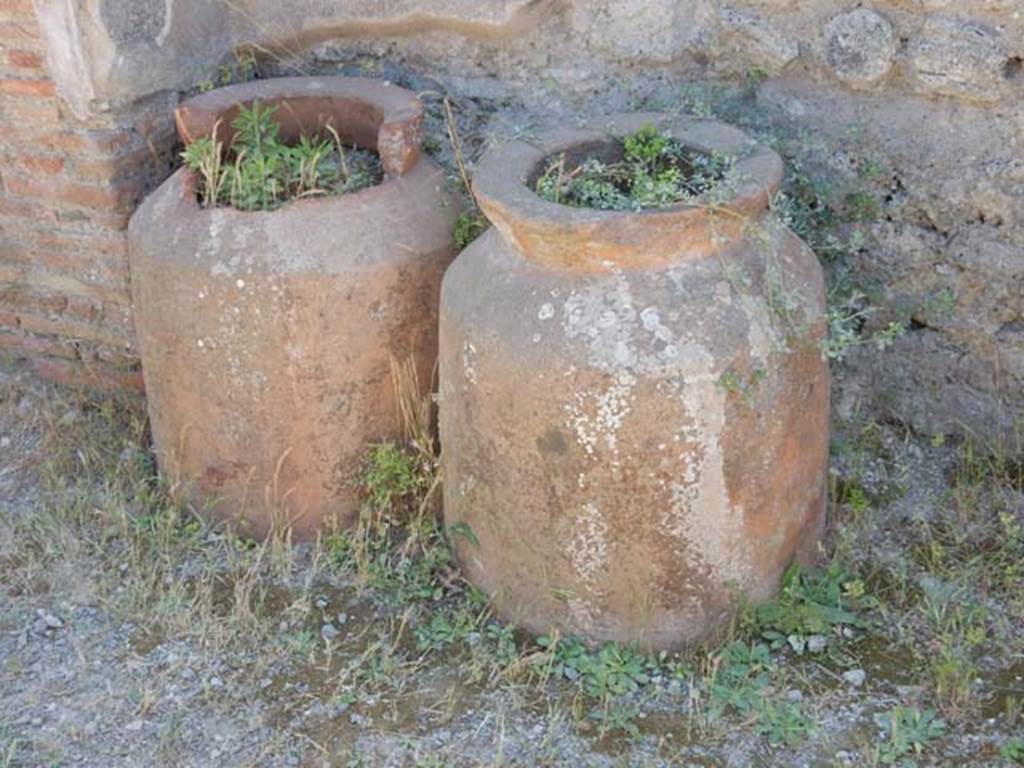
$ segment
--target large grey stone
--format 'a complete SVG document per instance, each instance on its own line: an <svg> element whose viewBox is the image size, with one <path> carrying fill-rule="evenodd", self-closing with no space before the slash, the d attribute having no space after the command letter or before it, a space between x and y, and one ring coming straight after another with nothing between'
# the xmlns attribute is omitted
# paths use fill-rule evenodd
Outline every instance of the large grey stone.
<svg viewBox="0 0 1024 768"><path fill-rule="evenodd" d="M615 59L660 64L667 64L681 57L685 52L703 48L710 39L716 20L715 8L709 0L691 0L687 3L676 0L605 0L601 2L577 2L573 4L573 26L577 33L584 36L592 49Z"/></svg>
<svg viewBox="0 0 1024 768"><path fill-rule="evenodd" d="M1005 85L1004 73L1010 59L1000 34L996 31L980 23L951 17L935 16L927 19L914 47L910 62L917 85L921 90L931 94L953 96L972 101L985 102L997 101L1002 95Z"/></svg>
<svg viewBox="0 0 1024 768"><path fill-rule="evenodd" d="M861 8L836 16L824 28L824 52L825 58L834 75L849 86L857 88L870 87L879 81L890 71L897 49L896 37L891 23L884 16L865 8Z"/></svg>
<svg viewBox="0 0 1024 768"><path fill-rule="evenodd" d="M800 48L796 41L762 17L733 9L723 9L719 16L719 23L713 39L712 48L713 54L719 61L719 70L737 73L758 69L769 75L776 75L800 56Z"/></svg>

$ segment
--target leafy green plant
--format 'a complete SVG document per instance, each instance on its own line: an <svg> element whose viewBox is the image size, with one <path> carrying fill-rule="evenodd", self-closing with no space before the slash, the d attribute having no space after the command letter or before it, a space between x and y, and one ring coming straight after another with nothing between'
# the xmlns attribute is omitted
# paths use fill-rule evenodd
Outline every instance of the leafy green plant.
<svg viewBox="0 0 1024 768"><path fill-rule="evenodd" d="M873 603L864 595L864 584L834 564L825 570L809 571L795 564L784 574L780 599L751 609L744 617L744 623L775 647L781 647L787 643L797 647L803 647L803 638L809 635L825 635L838 626L864 626L855 609Z"/></svg>
<svg viewBox="0 0 1024 768"><path fill-rule="evenodd" d="M1008 761L1024 764L1024 738L1019 737L1015 737L1006 741L1000 750L1000 756L1004 759Z"/></svg>
<svg viewBox="0 0 1024 768"><path fill-rule="evenodd" d="M772 665L770 647L764 643L747 643L737 639L714 658L714 672L712 676L711 691L715 698L742 711L748 711L752 705L752 694L766 687L770 681L769 675Z"/></svg>
<svg viewBox="0 0 1024 768"><path fill-rule="evenodd" d="M430 621L415 628L414 633L418 650L422 652L438 651L465 640L470 633L474 631L477 625L476 617L468 611L460 610L458 611L438 611L432 615Z"/></svg>
<svg viewBox="0 0 1024 768"><path fill-rule="evenodd" d="M542 198L558 204L606 210L639 210L661 207L695 199L725 184L735 160L716 153L706 154L690 150L652 125L648 125L622 140L623 160L619 162L607 162L594 158L588 158L575 168L567 168L564 153L552 161L537 181L534 188Z"/></svg>
<svg viewBox="0 0 1024 768"><path fill-rule="evenodd" d="M758 733L766 738L772 745L798 746L812 731L812 723L803 710L802 706L796 702L779 702L767 697L763 697L756 709L757 721L755 728Z"/></svg>
<svg viewBox="0 0 1024 768"><path fill-rule="evenodd" d="M879 761L886 765L897 764L912 767L913 761L903 759L912 753L918 755L922 753L927 745L945 734L945 724L933 709L920 710L916 707L908 708L896 705L891 711L874 716L876 723L886 734L885 740L878 748Z"/></svg>
<svg viewBox="0 0 1024 768"><path fill-rule="evenodd" d="M241 109L231 125L235 135L228 148L220 138L221 123L216 123L210 136L200 137L189 144L182 153L184 164L199 177L199 197L205 207L228 205L243 210L271 210L289 200L308 196L350 193L380 182L382 175L379 159L374 153L355 148L346 149L338 133L328 126L332 139L303 136L293 147L280 139L280 125L273 119L277 107L263 107L258 101Z"/></svg>
<svg viewBox="0 0 1024 768"><path fill-rule="evenodd" d="M767 643L735 640L710 658L711 673L705 685L711 700L713 717L717 720L726 710L733 710L755 723L755 730L773 744L797 745L812 731L812 724L799 702L779 701L772 677L778 673L771 657L771 649Z"/></svg>
<svg viewBox="0 0 1024 768"><path fill-rule="evenodd" d="M543 636L537 640L538 645L548 650L551 658L540 662L549 667L553 675L573 681L578 681L588 696L599 699L631 693L649 682L651 673L658 668L658 661L641 654L633 648L613 643L606 643L595 651L590 650L582 640L574 637L558 638Z"/></svg>
<svg viewBox="0 0 1024 768"><path fill-rule="evenodd" d="M394 443L375 444L371 449L364 478L370 502L379 509L385 509L404 497L411 497L423 490L430 482L424 475L415 454Z"/></svg>
<svg viewBox="0 0 1024 768"><path fill-rule="evenodd" d="M640 737L640 730L637 724L637 720L641 715L640 706L634 702L619 700L609 700L599 707L594 708L589 714L589 718L595 721L598 725L598 732L601 737L619 730L632 740Z"/></svg>

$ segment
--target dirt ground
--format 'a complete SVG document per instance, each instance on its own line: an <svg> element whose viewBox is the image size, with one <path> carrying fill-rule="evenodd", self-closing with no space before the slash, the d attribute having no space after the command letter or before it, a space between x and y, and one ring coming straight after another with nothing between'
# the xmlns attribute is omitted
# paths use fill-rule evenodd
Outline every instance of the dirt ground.
<svg viewBox="0 0 1024 768"><path fill-rule="evenodd" d="M330 533L314 544L294 545L284 530L259 544L210 527L172 501L155 476L140 403L42 385L9 360L0 377L0 766L726 766L1015 765L1024 761L1024 510L1021 466L965 442L916 439L895 426L866 422L841 424L835 433L831 525L821 570L795 574L778 604L744 612L720 643L679 657L647 658L626 647L590 648L571 638L527 639L490 618L483 599L462 582L435 522L409 515L431 484L432 460L406 446L378 447L368 459L368 514L357 534Z"/></svg>

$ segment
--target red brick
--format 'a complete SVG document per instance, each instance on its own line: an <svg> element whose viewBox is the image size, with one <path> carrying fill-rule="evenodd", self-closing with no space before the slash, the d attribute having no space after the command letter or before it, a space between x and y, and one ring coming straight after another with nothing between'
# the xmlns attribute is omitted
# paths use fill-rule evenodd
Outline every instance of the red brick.
<svg viewBox="0 0 1024 768"><path fill-rule="evenodd" d="M55 175L61 173L64 169L64 163L63 159L55 157L49 157L34 155L20 155L15 158L14 163L15 166L29 173L40 173L48 175Z"/></svg>
<svg viewBox="0 0 1024 768"><path fill-rule="evenodd" d="M24 273L24 268L22 265L14 266L0 262L0 283L6 282L11 283L22 280ZM5 258L9 254L4 254Z"/></svg>
<svg viewBox="0 0 1024 768"><path fill-rule="evenodd" d="M73 320L25 313L20 316L20 328L25 331L37 334L55 336L71 339L82 340L125 349L128 345L128 339L123 333L111 332L107 329L98 325L78 322Z"/></svg>
<svg viewBox="0 0 1024 768"><path fill-rule="evenodd" d="M99 210L84 211L79 209L71 210L55 210L54 215L58 221L68 224L87 224L113 233L126 231L131 214L130 210L120 212Z"/></svg>
<svg viewBox="0 0 1024 768"><path fill-rule="evenodd" d="M68 299L63 295L40 293L22 285L15 285L0 292L0 301L6 309L20 313L32 311L41 311L53 314L60 314L68 307Z"/></svg>
<svg viewBox="0 0 1024 768"><path fill-rule="evenodd" d="M38 232L26 233L22 240L33 252L48 251L60 252L71 254L73 258L82 260L102 258L116 262L127 261L127 241L125 237L106 235Z"/></svg>
<svg viewBox="0 0 1024 768"><path fill-rule="evenodd" d="M153 163L160 160L148 146L144 146L122 155L98 159L76 159L72 169L73 177L84 180L116 180L146 169Z"/></svg>
<svg viewBox="0 0 1024 768"><path fill-rule="evenodd" d="M35 201L19 200L4 194L0 199L0 216L7 217L21 217L28 218L37 223L49 219L51 220L55 218L45 206Z"/></svg>
<svg viewBox="0 0 1024 768"><path fill-rule="evenodd" d="M140 201L144 192L144 185L137 181L120 182L106 186L98 186L51 180L41 181L36 179L13 175L7 175L4 180L8 192L24 197L95 209L130 210Z"/></svg>
<svg viewBox="0 0 1024 768"><path fill-rule="evenodd" d="M126 284L113 286L85 281L79 276L47 272L42 270L32 270L26 272L22 280L27 285L41 290L58 292L71 296L77 296L119 306L127 306L130 302Z"/></svg>
<svg viewBox="0 0 1024 768"><path fill-rule="evenodd" d="M52 97L56 95L56 90L53 81L42 79L18 79L9 78L0 80L0 94L5 94L44 97Z"/></svg>
<svg viewBox="0 0 1024 768"><path fill-rule="evenodd" d="M23 50L8 50L6 53L6 58L9 65L16 67L27 69L41 70L43 66L43 58L41 54L35 51Z"/></svg>
<svg viewBox="0 0 1024 768"><path fill-rule="evenodd" d="M7 144L13 146L30 146L57 152L75 153L103 158L125 150L131 145L133 138L131 131L99 129L82 131L66 130L54 130L52 126L20 125L0 125L0 144Z"/></svg>
<svg viewBox="0 0 1024 768"><path fill-rule="evenodd" d="M0 135L0 141L10 144L16 144L5 136L9 126L30 126L29 130L38 132L43 129L56 127L60 125L61 115L57 100L50 98L29 97L13 95L0 99L0 117L3 121L4 128Z"/></svg>
<svg viewBox="0 0 1024 768"><path fill-rule="evenodd" d="M0 43L5 42L11 42L23 45L26 43L32 43L40 40L40 36L34 24L26 23L23 21L15 21L0 21Z"/></svg>
<svg viewBox="0 0 1024 768"><path fill-rule="evenodd" d="M37 374L49 380L66 385L111 391L120 390L139 393L145 391L141 371L130 371L119 370L116 366L84 365L78 362L73 363L63 360L43 358L31 360L31 364Z"/></svg>
<svg viewBox="0 0 1024 768"><path fill-rule="evenodd" d="M21 332L0 332L0 348L17 352L51 356L77 360L78 356L73 344L66 341L41 337Z"/></svg>
<svg viewBox="0 0 1024 768"><path fill-rule="evenodd" d="M0 3L0 11L9 16L20 17L35 21L34 8L32 0L2 0Z"/></svg>

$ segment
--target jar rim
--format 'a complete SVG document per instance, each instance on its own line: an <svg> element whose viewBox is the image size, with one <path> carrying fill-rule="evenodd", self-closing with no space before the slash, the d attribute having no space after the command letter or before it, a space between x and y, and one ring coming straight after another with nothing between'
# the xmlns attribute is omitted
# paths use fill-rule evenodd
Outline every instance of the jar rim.
<svg viewBox="0 0 1024 768"><path fill-rule="evenodd" d="M666 252L715 236L714 220L729 229L726 218L751 219L763 214L781 183L784 164L776 152L738 129L716 120L662 113L639 113L609 115L601 128L555 127L501 144L488 151L476 166L473 184L475 196L482 209L498 230L530 257L563 265L620 265L670 260L677 254ZM601 210L554 203L539 196L531 183L549 158L582 146L621 140L650 124L687 148L705 153L717 153L737 158L733 167L736 186L724 200L710 200L714 190L691 201L637 211Z"/></svg>
<svg viewBox="0 0 1024 768"><path fill-rule="evenodd" d="M278 107L275 117L282 125L282 132L296 140L302 134L315 135L329 125L361 147L377 151L386 177L403 176L415 166L420 156L423 133L423 105L414 93L385 81L354 77L329 76L272 78L218 88L185 100L174 113L179 136L186 143L213 134L215 128L226 140L234 131L229 127L233 116L243 106L258 103Z"/></svg>

